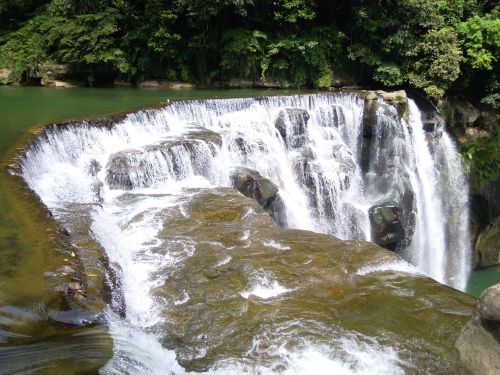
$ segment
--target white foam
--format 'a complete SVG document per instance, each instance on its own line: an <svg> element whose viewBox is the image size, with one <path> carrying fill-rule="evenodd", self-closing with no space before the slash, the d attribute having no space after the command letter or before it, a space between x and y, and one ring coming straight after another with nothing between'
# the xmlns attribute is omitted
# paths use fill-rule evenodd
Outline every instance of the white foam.
<svg viewBox="0 0 500 375"><path fill-rule="evenodd" d="M274 240L270 240L268 241L262 241L262 242L264 246L279 250L290 250L290 247L282 244Z"/></svg>
<svg viewBox="0 0 500 375"><path fill-rule="evenodd" d="M183 298L182 299L176 300L174 301L174 305L176 305L176 306L184 304L189 301L190 298L187 292L184 292Z"/></svg>
<svg viewBox="0 0 500 375"><path fill-rule="evenodd" d="M50 209L69 203L94 203L97 197L91 186L101 183L102 208L96 208L92 214L92 233L105 249L109 258L121 267L123 292L126 304L126 321L110 315L110 329L115 341L115 356L103 373L159 374L184 372L175 360L174 353L163 348L154 333L144 333L164 324L163 305L180 305L189 301L189 294L166 301L153 297L153 290L167 282L169 273L194 253L196 245L191 238L170 233L161 236L164 221L173 213L190 216L185 204L195 192L190 190L230 185L229 172L234 166L244 166L256 170L276 184L285 208L284 216L289 227L314 230L350 239L370 239L368 208L379 200L388 198L387 192L374 190L367 194L368 182L361 177L361 155L363 100L355 94L280 97L263 100L245 99L197 101L174 104L162 110L132 114L111 129L84 125L55 130L39 140L27 153L22 165L23 178ZM418 201L416 237L413 242L412 259L423 270L431 269L431 276L461 288L469 268L466 247L461 243L467 240L467 217L460 212L466 209L466 199L454 199L452 203L443 203L442 194L465 196L463 175L454 182L435 173L437 164L461 169L453 146L445 135L437 154L443 160L439 164L431 156L423 141L418 108L410 101L410 124L416 137L409 132L405 123L398 124L389 116L389 127L404 132L394 142L397 167L394 184L409 174ZM280 351L281 358L287 365L279 371L289 374L355 373L360 374L401 373L395 349L381 347L373 341L363 345L355 340L345 339L340 350L335 345L323 347L312 342L301 348ZM222 149L214 153L205 146L195 150L199 165L193 166L189 152L178 152L175 169L158 153L148 154L148 145L179 137L191 130L193 121L219 133L222 138ZM113 153L132 149L142 151L141 160L149 166L132 177L135 183L133 191L113 190L106 184L106 166ZM307 147L296 149L287 146L275 127L277 116L285 108L304 108L311 117L304 132ZM272 299L293 291L282 285L273 275L262 272L250 280L247 289L239 294L245 298ZM418 274L416 268L403 261L366 266L356 272L361 275L390 270ZM215 373L273 373L274 369L235 361L234 367L219 366ZM454 238L459 252L450 258L442 245L444 238ZM287 246L275 240L265 240L262 245L277 250L289 250ZM86 169L93 159L103 168L92 177ZM446 227L444 217L461 216L460 224ZM431 244L439 241L439 253L434 257ZM239 240L249 242L250 230L245 230ZM306 159L311 181L304 181ZM294 126L286 115L284 122L288 131ZM242 219L259 214L249 208ZM228 256L215 265L222 266L232 259ZM446 211L446 215L432 213L442 208ZM420 252L425 246L426 255L421 260ZM455 237L456 230L466 234ZM420 186L425 181L431 182L428 186ZM439 231L436 236L424 234ZM378 179L376 167L372 175ZM450 230L443 238L443 230Z"/></svg>
<svg viewBox="0 0 500 375"><path fill-rule="evenodd" d="M264 272L260 272L254 279L251 283L251 287L247 290L239 293L242 297L247 299L251 296L255 296L262 299L266 299L273 298L285 293L292 291L292 289L288 289L279 284L278 281L272 279L272 276L267 274Z"/></svg>
<svg viewBox="0 0 500 375"><path fill-rule="evenodd" d="M422 273L414 266L403 260L399 260L401 261L386 262L379 264L367 266L361 268L356 271L356 275L366 275L372 273L390 271L394 271L408 273L418 275Z"/></svg>

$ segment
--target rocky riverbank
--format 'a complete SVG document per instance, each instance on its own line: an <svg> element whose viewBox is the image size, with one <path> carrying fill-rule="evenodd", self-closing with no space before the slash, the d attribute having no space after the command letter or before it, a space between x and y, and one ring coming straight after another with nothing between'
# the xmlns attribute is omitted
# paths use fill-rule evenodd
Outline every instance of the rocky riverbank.
<svg viewBox="0 0 500 375"><path fill-rule="evenodd" d="M176 350L180 363L188 369L203 370L226 358L240 357L249 350L252 338L267 332L266 328L299 314L301 319L313 322L310 331L320 336L323 324L330 327L329 335L344 334L346 329L356 331L356 339L374 338L381 345L396 346L404 368L410 371L417 368L454 370L457 365L452 348L453 339L469 315L472 299L424 277L398 270L398 256L369 243L336 240L329 236L276 227L263 209L272 214L276 223L281 224L277 184L251 168L238 168L230 172L230 184L249 199L229 188L200 191L185 189L182 204L172 209L159 210L154 221L164 222L155 253L147 262L172 256L177 263L182 261L183 244L196 244L190 258L174 269L155 270L155 277L169 274L169 282L155 284L152 294L168 304L157 306L168 323L154 326L165 345ZM52 315L58 324L83 325L96 324L100 306L81 305L108 303L124 317L128 306L120 294L124 287L119 280L127 271L122 268L119 255L110 263L94 237L99 236L91 222L93 213L100 210L102 186L96 184L94 202L63 202L62 207L50 209L64 229L61 233L67 241L64 255L68 266L48 271L45 277L61 281L54 290L63 297L76 296L80 302ZM133 189L153 187L162 177L155 174L155 163L167 163L174 180L182 178L186 169L178 155L187 153L194 173L208 178L210 166L200 156L216 154L223 142L220 134L194 126L179 139L155 139L148 144L115 152L104 162L93 159L85 165L84 172L89 181L104 169L104 182L113 190L127 190L115 203L120 207L132 207L143 199L169 198L163 195L134 194ZM403 185L397 198L370 208L370 221L378 244L396 251L411 234L413 192ZM288 107L278 113L273 125L287 148L301 151L297 164L303 167L305 182L310 190L322 187L311 176L314 171L313 157L304 150L304 141L310 118L306 110ZM389 119L408 119L408 99L405 92L364 92L357 93L365 102L365 122L379 111ZM83 131L99 125L108 136L123 117L46 128L38 134L31 145L50 142L54 137L77 128ZM338 145L334 145L332 155L347 178L343 183L348 187L353 167L352 156ZM285 295L269 301L260 301L258 287L285 289ZM122 224L126 229L140 224L151 214L139 211ZM439 134L438 119L424 122L429 140ZM245 154L249 149L244 138L235 138L231 145ZM275 360L266 353L255 352L256 363ZM374 142L373 131L363 130L365 145ZM142 117L154 123L154 111L145 111ZM259 270L262 265L272 273L262 277ZM428 332L440 332L438 345ZM229 332L222 323L231 321L233 330ZM11 173L20 173L17 165L10 165ZM332 121L343 121L339 112ZM35 157L31 153L27 147L25 157ZM396 270L383 268L395 263ZM225 343L220 344L220 337L226 337ZM200 330L209 327L200 337ZM191 297L184 302L186 292Z"/></svg>

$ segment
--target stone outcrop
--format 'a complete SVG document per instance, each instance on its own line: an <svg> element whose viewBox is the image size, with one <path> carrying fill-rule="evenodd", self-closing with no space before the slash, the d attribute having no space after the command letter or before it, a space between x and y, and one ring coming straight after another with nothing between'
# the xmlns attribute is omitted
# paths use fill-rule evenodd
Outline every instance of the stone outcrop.
<svg viewBox="0 0 500 375"><path fill-rule="evenodd" d="M408 121L409 112L408 105L408 98L406 93L403 89L398 91L390 92L376 91L377 95L387 102L393 105L397 109L398 115Z"/></svg>
<svg viewBox="0 0 500 375"><path fill-rule="evenodd" d="M400 242L404 237L404 228L401 220L401 216L399 207L397 204L388 202L388 203L382 205L371 207L369 210L369 215L372 231L372 238L374 242L383 247L394 249L399 241Z"/></svg>
<svg viewBox="0 0 500 375"><path fill-rule="evenodd" d="M477 302L472 318L462 330L455 344L464 372L476 375L496 375L500 373L500 284L496 284L483 292Z"/></svg>
<svg viewBox="0 0 500 375"><path fill-rule="evenodd" d="M70 82L56 80L52 80L50 81L42 81L43 84L42 85L46 87L63 88L69 88L81 86L74 83Z"/></svg>
<svg viewBox="0 0 500 375"><path fill-rule="evenodd" d="M85 79L83 79L84 73L79 71L74 67L68 64L61 64L45 63L38 66L30 75L30 79L35 80L39 80L41 85L46 87L65 88L83 86Z"/></svg>
<svg viewBox="0 0 500 375"><path fill-rule="evenodd" d="M12 75L12 70L8 68L1 68L0 71L0 84L5 84L10 83Z"/></svg>
<svg viewBox="0 0 500 375"><path fill-rule="evenodd" d="M278 192L278 187L270 180L264 177L258 172L249 168L241 167L232 169L230 177L234 188L246 196L254 199L264 208L270 207Z"/></svg>
<svg viewBox="0 0 500 375"><path fill-rule="evenodd" d="M153 289L154 297L182 300L185 295L190 295L183 303L164 306L161 313L166 323L158 331L163 344L174 349L179 363L188 371L203 370L220 363L220 358L245 358L251 363L275 362L275 353L268 350L269 346L294 345L295 340L338 344L347 330L353 342L377 342L392 346L397 342L398 358L403 364L410 363L402 371L429 373L454 373L456 361L453 344L458 332L471 316L473 297L442 285L426 277L382 268L385 263L398 262L398 256L373 244L361 241L341 241L331 236L300 230L277 228L254 200L242 196L231 189L219 188L211 190L205 189L184 205L182 212L174 211L166 217L160 237L168 244L169 239L183 238L198 244L189 259L175 265L169 275L168 282ZM262 296L253 290L257 287L268 290L280 287L276 295ZM255 347L254 342L264 336L266 347Z"/></svg>
<svg viewBox="0 0 500 375"><path fill-rule="evenodd" d="M394 251L408 247L414 232L416 221L414 209L414 193L410 189L401 194L400 199L385 202L378 205L374 206L369 209L369 215L372 237L373 242L389 250Z"/></svg>
<svg viewBox="0 0 500 375"><path fill-rule="evenodd" d="M156 80L154 79L150 79L152 80L148 80L140 82L139 82L137 86L141 88L155 88L178 89L191 89L196 88L194 84L180 82L176 82L167 80L160 79Z"/></svg>
<svg viewBox="0 0 500 375"><path fill-rule="evenodd" d="M491 176L486 180L478 178L479 174L474 169L475 159L473 159L469 182L471 190L471 237L474 249L473 255L475 268L486 267L500 264L499 226L500 218L500 184L498 180L498 174ZM441 111L446 117L447 127L462 145L486 145L494 138L495 127L500 120L500 115L498 111L477 108L465 98L449 97L442 103ZM474 157L480 158L481 154Z"/></svg>
<svg viewBox="0 0 500 375"><path fill-rule="evenodd" d="M193 128L190 132L186 133L179 139L163 141L157 144L149 145L143 148L121 151L111 155L106 166L106 182L111 189L119 189L130 190L136 187L146 187L161 181L180 178L190 170L197 175L208 177L210 172L209 160L216 154L222 143L221 136L217 133L201 128Z"/></svg>
<svg viewBox="0 0 500 375"><path fill-rule="evenodd" d="M451 129L455 131L458 130L465 131L465 129L469 127L473 127L475 122L480 116L480 111L471 104L468 100L461 98L455 98L451 97L446 100L443 107L444 112L446 113L447 121Z"/></svg>

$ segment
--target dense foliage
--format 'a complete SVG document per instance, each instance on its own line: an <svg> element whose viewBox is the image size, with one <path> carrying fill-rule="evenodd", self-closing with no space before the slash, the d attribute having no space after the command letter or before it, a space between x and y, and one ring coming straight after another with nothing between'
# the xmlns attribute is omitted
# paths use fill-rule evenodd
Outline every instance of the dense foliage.
<svg viewBox="0 0 500 375"><path fill-rule="evenodd" d="M492 138L484 139L469 140L463 145L464 149L462 155L468 167L471 181L480 185L483 183L490 181L500 181L500 125L498 122L492 130Z"/></svg>
<svg viewBox="0 0 500 375"><path fill-rule="evenodd" d="M103 77L135 82L148 78L160 78L201 83L211 83L236 79L321 88L330 86L337 81L358 82L391 87L414 87L437 99L447 92L472 92L486 104L494 107L499 105L500 8L495 1L475 0L359 0L353 1L333 0L141 0L137 1L123 0L0 0L0 68L7 68L13 73L0 79L7 81L29 80L47 63L71 64L77 71L86 73L84 78L90 85Z"/></svg>

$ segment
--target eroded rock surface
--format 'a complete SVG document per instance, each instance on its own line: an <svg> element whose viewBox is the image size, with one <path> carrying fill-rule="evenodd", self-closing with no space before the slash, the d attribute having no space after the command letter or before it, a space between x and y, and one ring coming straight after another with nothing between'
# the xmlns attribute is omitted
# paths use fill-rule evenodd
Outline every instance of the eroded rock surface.
<svg viewBox="0 0 500 375"><path fill-rule="evenodd" d="M387 92L378 90L376 91L370 91L366 92L365 97L363 117L363 136L369 138L372 134L372 130L377 122L378 98L392 105L396 108L399 117L404 119L408 122L409 117L408 98L406 92L403 90L392 92Z"/></svg>
<svg viewBox="0 0 500 375"><path fill-rule="evenodd" d="M180 137L170 140L165 140L157 144L148 145L140 149L136 149L121 151L111 155L106 167L106 182L111 189L117 189L130 190L137 187L146 187L165 180L184 178L191 173L209 178L209 171L213 169L209 165L213 160L213 156L219 151L222 141L220 135L207 129L199 128L194 129Z"/></svg>
<svg viewBox="0 0 500 375"><path fill-rule="evenodd" d="M472 318L463 329L455 344L458 351L461 363L464 368L472 374L479 375L495 375L500 373L500 284L497 284L483 291L478 301Z"/></svg>
<svg viewBox="0 0 500 375"><path fill-rule="evenodd" d="M478 236L475 246L475 264L479 267L487 267L500 264L500 217L497 217L492 223L488 225L484 231Z"/></svg>
<svg viewBox="0 0 500 375"><path fill-rule="evenodd" d="M239 362L242 357L250 368L286 368L286 358L276 349L284 346L290 353L298 353L308 344L320 345L337 356L349 356L343 344L347 340L354 345L367 345L395 350L398 357L398 366L409 373L452 373L456 365L453 349L453 343L457 333L470 316L473 298L444 286L428 278L399 271L381 271L401 261L398 256L373 244L356 241L342 241L329 236L306 231L279 228L255 201L227 188L186 191L187 198L178 206L156 212L159 218L164 217L164 225L158 237L162 242L154 247L156 256L170 256L176 263L160 271L165 276L153 291L155 300L164 302L158 307L164 322L153 327L167 347L176 351L177 361L189 371L203 371L222 363ZM124 201L137 198L124 196Z"/></svg>
<svg viewBox="0 0 500 375"><path fill-rule="evenodd" d="M270 180L264 177L258 172L249 168L241 167L232 169L230 176L233 187L244 195L251 198L255 199L261 206L265 208L270 206L278 193L278 187Z"/></svg>

